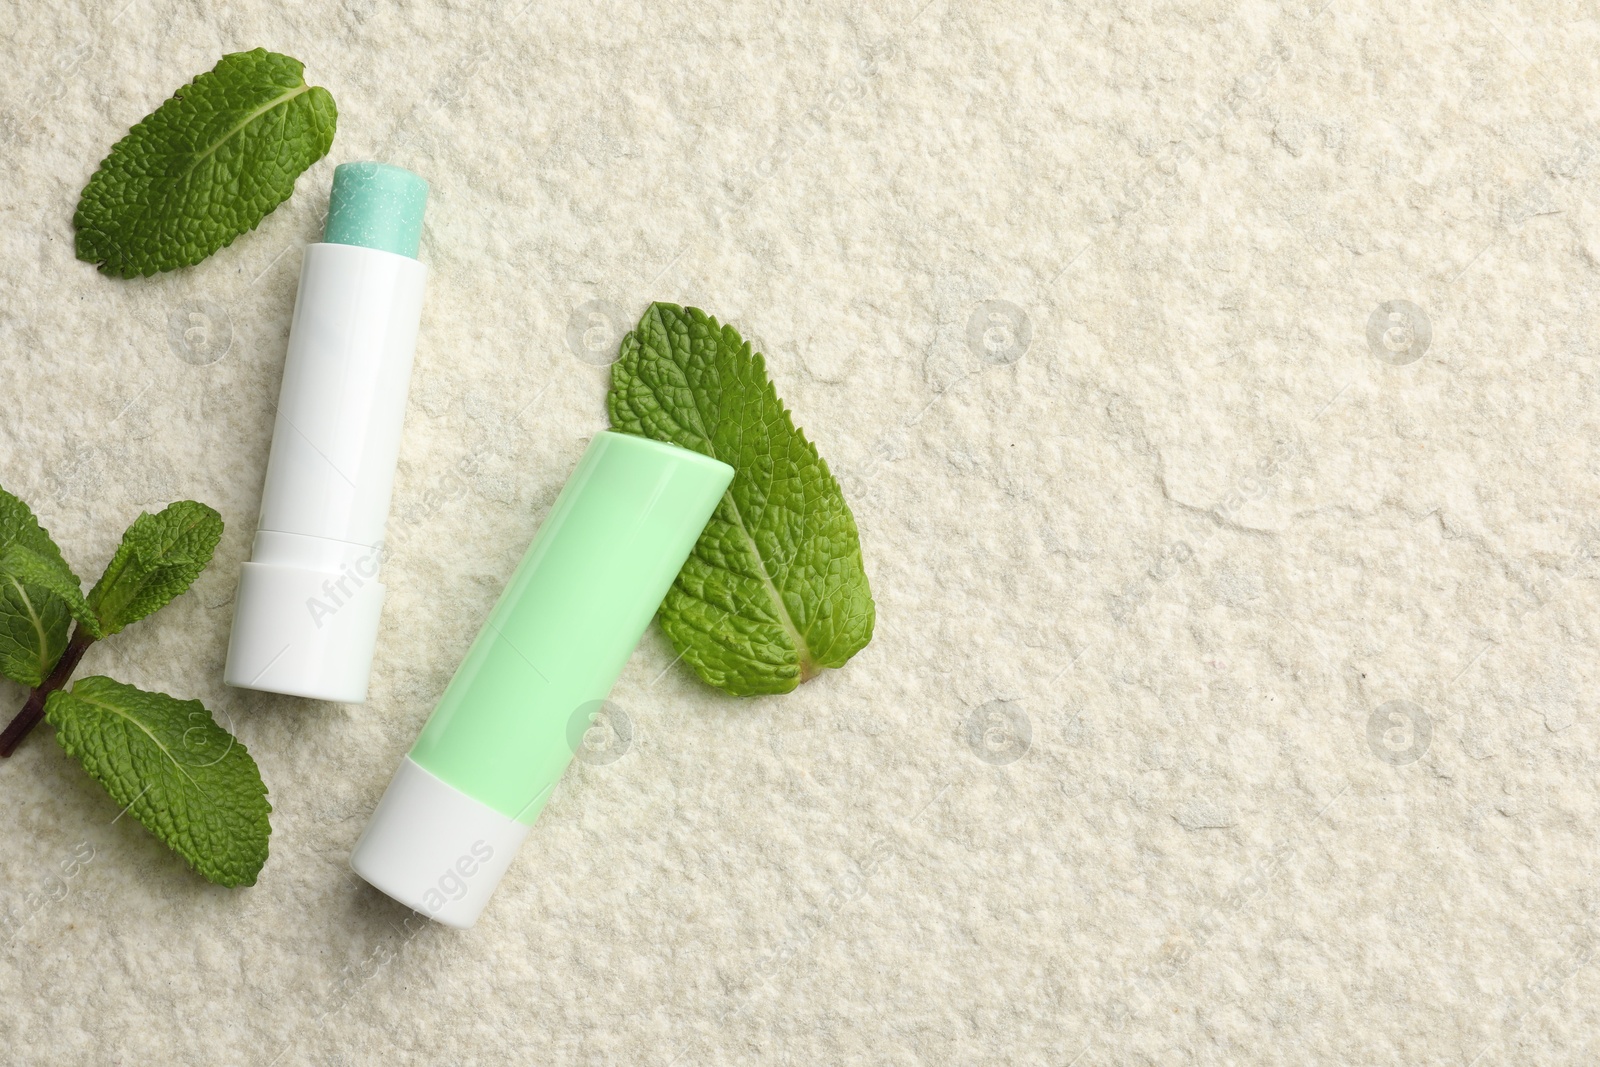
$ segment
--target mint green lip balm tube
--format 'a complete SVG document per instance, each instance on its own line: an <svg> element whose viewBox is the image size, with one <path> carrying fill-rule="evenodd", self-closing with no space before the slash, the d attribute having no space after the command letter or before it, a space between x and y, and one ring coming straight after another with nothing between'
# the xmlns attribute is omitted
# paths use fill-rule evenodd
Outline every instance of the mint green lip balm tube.
<svg viewBox="0 0 1600 1067"><path fill-rule="evenodd" d="M444 925L472 927L572 757L589 713L606 697L733 478L731 466L701 454L642 437L602 431L589 445L414 745L399 767L350 857L354 871L381 891Z"/></svg>

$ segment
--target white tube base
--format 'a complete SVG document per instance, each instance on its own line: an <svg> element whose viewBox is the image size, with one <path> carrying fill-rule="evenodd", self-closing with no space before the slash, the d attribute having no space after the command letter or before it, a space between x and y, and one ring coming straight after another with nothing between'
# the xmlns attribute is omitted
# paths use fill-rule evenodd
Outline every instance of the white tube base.
<svg viewBox="0 0 1600 1067"><path fill-rule="evenodd" d="M231 686L359 705L366 700L385 587L373 578L356 587L345 573L249 562L243 564L224 679ZM329 595L329 587L341 581L350 596Z"/></svg>
<svg viewBox="0 0 1600 1067"><path fill-rule="evenodd" d="M351 854L350 867L373 887L435 921L457 928L473 927L531 827L507 817L442 781L407 757L402 762Z"/></svg>

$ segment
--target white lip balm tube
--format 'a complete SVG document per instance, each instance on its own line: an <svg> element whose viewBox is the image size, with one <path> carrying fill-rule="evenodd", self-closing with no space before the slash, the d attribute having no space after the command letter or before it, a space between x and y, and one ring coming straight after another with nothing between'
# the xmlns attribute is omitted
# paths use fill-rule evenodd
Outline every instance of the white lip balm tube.
<svg viewBox="0 0 1600 1067"><path fill-rule="evenodd" d="M421 177L398 167L362 161L335 169L324 240L305 249L252 560L243 564L224 679L233 686L345 703L365 702L385 589L378 577L427 271L416 258L428 188Z"/></svg>

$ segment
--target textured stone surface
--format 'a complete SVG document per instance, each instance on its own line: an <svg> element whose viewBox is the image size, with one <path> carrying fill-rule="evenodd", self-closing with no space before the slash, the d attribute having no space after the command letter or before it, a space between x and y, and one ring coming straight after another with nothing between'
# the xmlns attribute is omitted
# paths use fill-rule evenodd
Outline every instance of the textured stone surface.
<svg viewBox="0 0 1600 1067"><path fill-rule="evenodd" d="M252 890L208 887L115 806L41 731L0 768L0 901L26 921L0 953L0 1045L8 1062L358 1063L1449 1064L1592 1063L1600 1053L1596 864L1597 399L1600 131L1594 10L1574 3L1093 4L570 5L113 3L13 7L0 79L1 474L91 577L135 513L186 496L214 504L229 524L215 563L180 602L89 652L83 669L204 701L249 744L273 793L273 856ZM633 725L626 752L574 764L482 923L470 933L401 926L408 914L347 874L346 852L589 435L603 427L604 363L625 323L655 298L702 305L759 342L785 399L847 484L879 606L878 637L853 663L781 698L737 702L700 687L652 630L613 695ZM301 248L318 234L334 163L365 157L414 167L435 187L421 255L433 269L396 493L385 622L368 705L332 706L230 690L220 682L234 585L255 521ZM334 150L258 230L195 268L130 283L102 278L70 254L76 193L125 129L222 53L260 45L295 55L340 106Z"/></svg>

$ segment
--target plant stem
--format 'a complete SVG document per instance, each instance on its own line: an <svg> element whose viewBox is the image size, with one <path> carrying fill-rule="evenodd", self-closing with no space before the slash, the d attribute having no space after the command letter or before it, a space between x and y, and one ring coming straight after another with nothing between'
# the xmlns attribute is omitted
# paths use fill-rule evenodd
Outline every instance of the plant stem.
<svg viewBox="0 0 1600 1067"><path fill-rule="evenodd" d="M62 688L69 679L87 649L95 639L77 624L61 657L49 676L41 685L33 689L23 707L0 735L0 757L9 757L24 738L44 717L46 700L50 693Z"/></svg>

